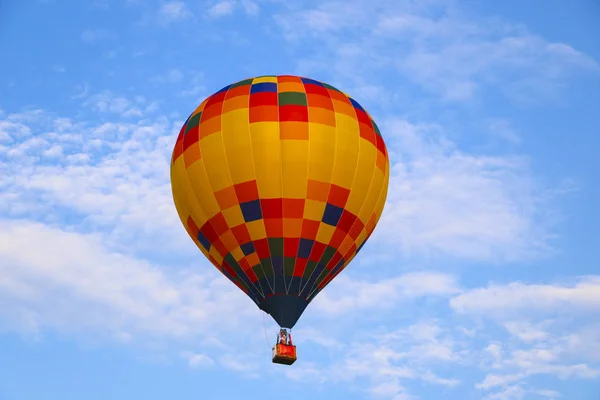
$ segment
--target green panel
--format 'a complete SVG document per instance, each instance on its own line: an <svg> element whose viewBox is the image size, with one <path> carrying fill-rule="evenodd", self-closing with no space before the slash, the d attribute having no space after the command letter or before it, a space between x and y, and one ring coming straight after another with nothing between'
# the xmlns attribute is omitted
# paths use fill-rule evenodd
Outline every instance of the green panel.
<svg viewBox="0 0 600 400"><path fill-rule="evenodd" d="M271 278L274 276L273 267L272 263L270 258L264 258L266 259L261 259L261 263L263 267L264 272L267 277Z"/></svg>
<svg viewBox="0 0 600 400"><path fill-rule="evenodd" d="M294 105L307 106L307 98L305 93L297 92L283 92L279 94L279 106L290 105Z"/></svg>
<svg viewBox="0 0 600 400"><path fill-rule="evenodd" d="M320 261L320 263L325 265L326 266L335 254L337 250L334 248L330 246L327 246L324 252Z"/></svg>
<svg viewBox="0 0 600 400"><path fill-rule="evenodd" d="M325 87L332 90L339 92L343 94L343 92L342 92L338 89L337 88L326 83L322 83L324 87Z"/></svg>
<svg viewBox="0 0 600 400"><path fill-rule="evenodd" d="M377 135L381 137L381 133L376 123L372 119L372 125L374 130Z"/></svg>
<svg viewBox="0 0 600 400"><path fill-rule="evenodd" d="M231 85L230 89L233 88L242 86L251 85L254 79L246 79Z"/></svg>
<svg viewBox="0 0 600 400"><path fill-rule="evenodd" d="M264 272L261 264L258 264L254 266L253 265L252 269L255 274L259 280L264 279L265 277L265 272Z"/></svg>
<svg viewBox="0 0 600 400"><path fill-rule="evenodd" d="M185 129L184 135L190 130L198 126L200 122L200 117L201 119L202 112L199 113L190 118L186 126L186 131Z"/></svg>
<svg viewBox="0 0 600 400"><path fill-rule="evenodd" d="M231 253L229 253L224 257L224 261L226 261L238 275L245 275L244 271L235 259Z"/></svg>
<svg viewBox="0 0 600 400"><path fill-rule="evenodd" d="M284 275L288 277L294 276L293 275L296 259L291 257L284 257Z"/></svg>
<svg viewBox="0 0 600 400"><path fill-rule="evenodd" d="M303 275L303 278L307 280L309 279L315 269L318 263L310 260L307 263L307 265ZM306 284L306 282L303 283Z"/></svg>
<svg viewBox="0 0 600 400"><path fill-rule="evenodd" d="M268 238L268 241L270 252L271 257L283 257L284 253L284 242L283 238Z"/></svg>

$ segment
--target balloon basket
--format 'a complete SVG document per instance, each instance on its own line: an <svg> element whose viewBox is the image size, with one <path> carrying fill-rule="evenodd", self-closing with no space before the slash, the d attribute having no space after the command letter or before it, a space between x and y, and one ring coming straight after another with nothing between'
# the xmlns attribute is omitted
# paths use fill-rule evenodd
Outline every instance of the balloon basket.
<svg viewBox="0 0 600 400"><path fill-rule="evenodd" d="M294 363L297 359L296 352L296 345L288 345L279 343L274 346L272 350L273 357L272 358L272 362L277 364L290 365Z"/></svg>

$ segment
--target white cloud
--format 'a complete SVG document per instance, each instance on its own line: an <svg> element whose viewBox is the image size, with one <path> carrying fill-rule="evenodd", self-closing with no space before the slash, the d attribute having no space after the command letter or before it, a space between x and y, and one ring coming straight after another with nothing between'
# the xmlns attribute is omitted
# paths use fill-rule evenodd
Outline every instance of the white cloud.
<svg viewBox="0 0 600 400"><path fill-rule="evenodd" d="M527 321L512 321L504 324L507 330L513 335L526 342L530 342L542 340L548 337L549 333L543 329L543 327L533 325Z"/></svg>
<svg viewBox="0 0 600 400"><path fill-rule="evenodd" d="M387 203L381 220L371 240L399 247L403 255L424 254L431 256L441 254L470 259L495 262L510 261L542 255L549 251L548 234L544 225L542 211L549 201L535 186L525 158L480 155L463 152L435 126L412 125L404 120L392 120L383 122L382 128L385 132L392 162L390 184Z"/></svg>
<svg viewBox="0 0 600 400"><path fill-rule="evenodd" d="M327 290L320 293L311 304L311 309L323 314L340 314L348 310L355 312L362 309L377 309L386 311L390 308L396 307L404 299L428 296L447 296L458 291L456 284L452 276L433 272L431 273L412 273L376 282L370 282L354 280L345 275L340 275L327 286Z"/></svg>
<svg viewBox="0 0 600 400"><path fill-rule="evenodd" d="M451 301L452 308L461 313L483 314L487 315L491 314L536 311L548 312L567 311L575 313L586 312L596 313L600 308L600 277L596 276L582 277L573 285L527 284L515 282L507 285L490 284L485 288L480 288L465 292L455 297Z"/></svg>
<svg viewBox="0 0 600 400"><path fill-rule="evenodd" d="M214 360L210 357L204 354L196 353L187 353L184 355L186 359L187 358L189 366L193 368L209 368L214 366L215 364Z"/></svg>
<svg viewBox="0 0 600 400"><path fill-rule="evenodd" d="M530 32L520 25L514 25L496 18L484 16L474 19L458 5L452 2L401 2L373 1L367 9L362 1L334 1L318 2L315 6L293 6L278 14L276 20L286 38L294 43L317 39L323 43L299 61L303 73L326 73L344 82L344 88L353 84L362 86L361 77L368 76L372 84L378 83L382 90L388 92L407 89L402 79L398 79L399 87L390 87L390 76L407 79L444 101L464 101L476 98L482 88L492 88L520 102L559 100L558 91L574 72L600 71L600 65L592 58L565 44L549 42ZM380 80L377 76L381 71L385 77Z"/></svg>
<svg viewBox="0 0 600 400"><path fill-rule="evenodd" d="M223 0L216 3L210 7L208 11L208 15L214 18L220 17L222 16L231 15L234 11L236 4L236 0Z"/></svg>
<svg viewBox="0 0 600 400"><path fill-rule="evenodd" d="M322 366L315 365L299 366L300 370L286 373L291 379L323 383L336 383L349 384L376 397L392 399L415 399L406 388L407 382L417 380L448 388L456 387L461 381L453 377L441 377L432 370L441 365L450 365L460 357L458 345L449 337L449 333L430 321L423 321L405 328L378 334L370 333L366 330L352 336L352 342L333 347L335 351L331 364Z"/></svg>
<svg viewBox="0 0 600 400"><path fill-rule="evenodd" d="M179 269L170 275L145 261L135 259L106 248L101 236L80 234L26 221L14 221L0 220L0 316L3 325L19 330L56 330L65 332L92 331L98 334L127 334L143 341L149 337L175 337L184 339L226 331L239 327L247 317L258 315L255 305L240 291L226 279L218 274L207 262L195 272ZM222 315L235 315L237 318L223 319Z"/></svg>
<svg viewBox="0 0 600 400"><path fill-rule="evenodd" d="M188 7L186 3L182 1L169 1L162 4L159 9L158 14L159 22L165 24L182 20L186 19L192 16L192 14Z"/></svg>

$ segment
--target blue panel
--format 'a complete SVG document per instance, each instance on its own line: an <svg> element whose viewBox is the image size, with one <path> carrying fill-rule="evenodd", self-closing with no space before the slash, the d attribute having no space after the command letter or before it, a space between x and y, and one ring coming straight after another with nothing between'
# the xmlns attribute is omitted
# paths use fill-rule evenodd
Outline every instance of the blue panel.
<svg viewBox="0 0 600 400"><path fill-rule="evenodd" d="M322 83L312 79L308 78L300 77L301 81L306 84L312 84L320 86L324 87Z"/></svg>
<svg viewBox="0 0 600 400"><path fill-rule="evenodd" d="M269 297L264 300L259 304L259 308L271 315L280 327L292 329L306 308L308 302L303 298L293 295L288 295L282 294Z"/></svg>
<svg viewBox="0 0 600 400"><path fill-rule="evenodd" d="M284 267L283 257L277 256L271 256L271 259L273 266L274 271L276 275L283 275Z"/></svg>
<svg viewBox="0 0 600 400"><path fill-rule="evenodd" d="M262 219L262 213L259 199L248 202L242 203L240 205L245 222L249 222L257 220Z"/></svg>
<svg viewBox="0 0 600 400"><path fill-rule="evenodd" d="M366 242L366 240L357 248L356 253L357 255L361 249L362 249Z"/></svg>
<svg viewBox="0 0 600 400"><path fill-rule="evenodd" d="M214 94L221 93L228 90L232 85L228 85L226 86Z"/></svg>
<svg viewBox="0 0 600 400"><path fill-rule="evenodd" d="M310 291L311 290L312 290L315 283L320 274L325 270L326 266L323 264L319 263L316 267L306 285L303 289L302 294L301 292L301 297L306 297Z"/></svg>
<svg viewBox="0 0 600 400"><path fill-rule="evenodd" d="M263 290L263 292L265 295L266 296L273 293L270 287L272 286L272 282L268 280L270 279L266 277L262 279L261 279L258 281L260 285Z"/></svg>
<svg viewBox="0 0 600 400"><path fill-rule="evenodd" d="M322 220L322 222L332 226L337 226L338 223L343 211L343 209L328 203L327 202Z"/></svg>
<svg viewBox="0 0 600 400"><path fill-rule="evenodd" d="M310 240L302 238L300 240L298 252L298 257L301 258L308 259L310 255L310 253L314 244L314 240Z"/></svg>
<svg viewBox="0 0 600 400"><path fill-rule="evenodd" d="M243 244L240 246L243 252L246 256L255 252L255 248L253 242L250 242Z"/></svg>
<svg viewBox="0 0 600 400"><path fill-rule="evenodd" d="M366 113L366 112L362 106L357 102L353 99L351 98L349 99L352 104L355 108L360 110Z"/></svg>
<svg viewBox="0 0 600 400"><path fill-rule="evenodd" d="M277 84L273 82L264 82L260 83L254 84L251 87L250 93L252 94L257 93L272 92L277 93Z"/></svg>
<svg viewBox="0 0 600 400"><path fill-rule="evenodd" d="M291 281L289 282L288 283L288 294L291 295L298 295L300 292L301 278L297 277L292 277Z"/></svg>
<svg viewBox="0 0 600 400"><path fill-rule="evenodd" d="M284 274L284 261L283 256L271 256L271 260L273 267L275 276L274 288L276 294L279 293L285 293L286 289L285 287Z"/></svg>
<svg viewBox="0 0 600 400"><path fill-rule="evenodd" d="M203 232L199 232L197 238L200 244L208 251L210 250L211 244L209 240L201 233Z"/></svg>

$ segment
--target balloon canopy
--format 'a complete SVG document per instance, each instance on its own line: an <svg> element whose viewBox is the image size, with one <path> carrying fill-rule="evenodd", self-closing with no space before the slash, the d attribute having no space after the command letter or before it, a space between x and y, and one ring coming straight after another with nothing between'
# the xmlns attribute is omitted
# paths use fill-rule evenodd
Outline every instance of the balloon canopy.
<svg viewBox="0 0 600 400"><path fill-rule="evenodd" d="M355 100L328 84L298 76L263 76L244 80L225 87L204 100L189 117L181 129L173 151L171 169L172 191L177 212L188 233L201 251L222 273L249 296L259 308L270 314L281 327L292 329L307 306L324 287L344 269L360 250L373 231L381 215L387 195L389 176L388 153L379 129L367 111Z"/></svg>

